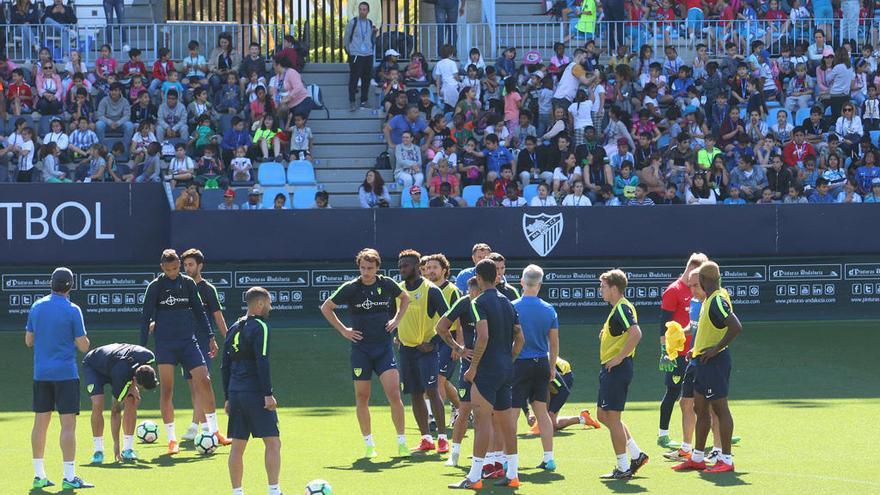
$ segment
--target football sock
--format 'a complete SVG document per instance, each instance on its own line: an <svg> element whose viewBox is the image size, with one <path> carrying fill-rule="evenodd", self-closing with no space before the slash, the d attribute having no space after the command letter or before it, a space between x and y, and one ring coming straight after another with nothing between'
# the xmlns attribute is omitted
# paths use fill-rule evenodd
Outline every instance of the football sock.
<svg viewBox="0 0 880 495"><path fill-rule="evenodd" d="M629 461L628 457L626 453L616 456L617 462L617 466L618 470L623 471L627 471L629 468Z"/></svg>
<svg viewBox="0 0 880 495"><path fill-rule="evenodd" d="M669 431L668 429L664 429L660 428L659 431L658 436L661 437L665 436L669 436Z"/></svg>
<svg viewBox="0 0 880 495"><path fill-rule="evenodd" d="M199 431L199 427L200 425L195 422L192 422L188 429L188 431L192 431L196 432Z"/></svg>
<svg viewBox="0 0 880 495"><path fill-rule="evenodd" d="M543 455L542 462L546 463L547 462L552 461L554 458L553 451L548 451L550 452L544 452Z"/></svg>
<svg viewBox="0 0 880 495"><path fill-rule="evenodd" d="M700 450L694 450L692 451L692 455L691 460L696 463L703 462L704 460L704 452Z"/></svg>
<svg viewBox="0 0 880 495"><path fill-rule="evenodd" d="M456 456L460 454L461 444L459 443L452 443L451 446L451 454Z"/></svg>
<svg viewBox="0 0 880 495"><path fill-rule="evenodd" d="M276 485L269 485L268 488L268 495L282 495L282 493L280 489L278 484L274 484Z"/></svg>
<svg viewBox="0 0 880 495"><path fill-rule="evenodd" d="M216 412L214 413L206 413L205 415L209 430L207 430L211 433L216 433L218 430L218 425Z"/></svg>
<svg viewBox="0 0 880 495"><path fill-rule="evenodd" d="M692 451L692 447L690 444L683 442L682 442L681 446L681 450L685 452L690 452Z"/></svg>
<svg viewBox="0 0 880 495"><path fill-rule="evenodd" d="M641 451L635 442L633 438L630 438L627 442L626 447L629 453L631 459L636 459L641 455Z"/></svg>
<svg viewBox="0 0 880 495"><path fill-rule="evenodd" d="M371 434L367 435L366 434L363 438L366 446L370 447L371 446L375 446L373 438Z"/></svg>
<svg viewBox="0 0 880 495"><path fill-rule="evenodd" d="M507 462L506 477L509 479L514 479L518 477L518 454L509 454L505 457L507 458Z"/></svg>
<svg viewBox="0 0 880 495"><path fill-rule="evenodd" d="M44 461L43 459L33 459L33 464L35 475L35 477L42 479L47 477L45 470Z"/></svg>
<svg viewBox="0 0 880 495"><path fill-rule="evenodd" d="M209 431L209 427L207 423L201 423L197 425L197 428L196 432L203 431Z"/></svg>
<svg viewBox="0 0 880 495"><path fill-rule="evenodd" d="M405 445L406 443L406 439L405 435L397 435L397 440L399 445Z"/></svg>
<svg viewBox="0 0 880 495"><path fill-rule="evenodd" d="M422 436L422 440L430 442L433 442L433 438L432 435L428 434Z"/></svg>
<svg viewBox="0 0 880 495"><path fill-rule="evenodd" d="M239 487L240 488L233 488L232 493L232 495L244 495L244 493L243 489Z"/></svg>
<svg viewBox="0 0 880 495"><path fill-rule="evenodd" d="M75 472L75 464L74 460L69 462L63 462L63 471L65 480L72 481L76 477Z"/></svg>
<svg viewBox="0 0 880 495"><path fill-rule="evenodd" d="M579 424L583 425L586 424L585 418L584 417L579 415L578 418L578 420Z"/></svg>
<svg viewBox="0 0 880 495"><path fill-rule="evenodd" d="M733 464L732 459L732 455L720 454L719 459L723 462L728 465L732 465Z"/></svg>
<svg viewBox="0 0 880 495"><path fill-rule="evenodd" d="M176 441L175 429L174 428L174 424L173 422L171 423L165 423L166 433L169 441Z"/></svg>
<svg viewBox="0 0 880 495"><path fill-rule="evenodd" d="M104 448L103 437L93 437L94 451L97 452L103 452Z"/></svg>
<svg viewBox="0 0 880 495"><path fill-rule="evenodd" d="M123 450L131 450L133 449L134 437L133 435L123 435Z"/></svg>
<svg viewBox="0 0 880 495"><path fill-rule="evenodd" d="M472 459L472 465L468 474L466 478L472 482L476 482L482 480L482 468L484 463L484 459L474 456Z"/></svg>

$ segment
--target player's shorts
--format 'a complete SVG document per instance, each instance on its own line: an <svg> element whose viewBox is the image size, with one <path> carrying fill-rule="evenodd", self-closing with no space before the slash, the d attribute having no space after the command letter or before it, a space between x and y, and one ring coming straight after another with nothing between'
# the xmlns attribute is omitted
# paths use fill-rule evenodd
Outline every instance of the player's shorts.
<svg viewBox="0 0 880 495"><path fill-rule="evenodd" d="M198 342L199 349L202 355L205 364L210 374L211 363L212 361L208 354L210 349L210 343L209 339L199 339ZM182 373L185 379L190 380L192 377L190 371L191 370L183 369Z"/></svg>
<svg viewBox="0 0 880 495"><path fill-rule="evenodd" d="M557 393L551 396L550 401L548 404L548 411L557 415L567 401L571 393L571 389L574 381L573 372L570 372L562 376L563 385L557 388Z"/></svg>
<svg viewBox="0 0 880 495"><path fill-rule="evenodd" d="M694 369L695 365L694 361L690 361L685 368L681 383L681 398L693 399L694 395Z"/></svg>
<svg viewBox="0 0 880 495"><path fill-rule="evenodd" d="M439 374L449 380L453 379L457 366L458 360L454 360L452 357L452 348L448 346L445 342L440 341L434 345L437 346L439 354Z"/></svg>
<svg viewBox="0 0 880 495"><path fill-rule="evenodd" d="M173 366L181 365L185 371L189 371L197 367L205 365L205 361L198 343L194 341L166 342L156 344L155 353L156 361L157 365L169 364Z"/></svg>
<svg viewBox="0 0 880 495"><path fill-rule="evenodd" d="M350 361L352 372L352 380L356 381L360 380L369 381L374 373L379 376L391 369L397 369L397 364L393 349L390 343L382 343L378 344L356 344L351 346Z"/></svg>
<svg viewBox="0 0 880 495"><path fill-rule="evenodd" d="M540 358L518 359L514 362L514 375L512 387L512 407L522 408L526 403L535 401L547 403L549 398L550 365L547 357Z"/></svg>
<svg viewBox="0 0 880 495"><path fill-rule="evenodd" d="M617 366L608 371L604 365L601 366L599 376L599 390L597 404L599 408L612 411L624 411L629 386L633 377L633 361L631 357L627 357Z"/></svg>
<svg viewBox="0 0 880 495"><path fill-rule="evenodd" d="M263 395L258 392L228 392L229 409L227 435L228 438L246 440L251 436L256 438L273 437L279 436L278 420L276 411L270 411L264 408L265 402Z"/></svg>
<svg viewBox="0 0 880 495"><path fill-rule="evenodd" d="M493 407L494 411L504 411L510 409L512 405L512 373L507 373L506 376L497 374L487 375L488 374L481 375L478 371L473 384L479 392Z"/></svg>
<svg viewBox="0 0 880 495"><path fill-rule="evenodd" d="M714 400L726 398L729 392L729 382L731 370L731 357L728 349L725 349L704 364L699 362L699 359L695 358L694 375L694 391L702 395L708 400Z"/></svg>
<svg viewBox="0 0 880 495"><path fill-rule="evenodd" d="M688 29L698 30L702 30L705 17L702 9L696 7L688 9L686 18L687 24Z"/></svg>
<svg viewBox="0 0 880 495"><path fill-rule="evenodd" d="M676 369L671 372L665 372L665 384L667 388L676 388L681 386L685 368L687 366L687 362L684 356L679 356L676 360Z"/></svg>
<svg viewBox="0 0 880 495"><path fill-rule="evenodd" d="M399 353L401 382L403 386L402 392L408 394L420 394L429 389L436 389L438 384L439 370L439 354L436 347L430 352L422 352L415 348L401 345Z"/></svg>
<svg viewBox="0 0 880 495"><path fill-rule="evenodd" d="M42 413L51 412L56 410L60 414L79 414L80 410L80 392L78 379L50 381L34 380L33 385L33 412L38 413Z"/></svg>
<svg viewBox="0 0 880 495"><path fill-rule="evenodd" d="M86 389L90 397L99 395L103 395L104 391L103 390L104 386L111 383L111 378L97 371L86 362L82 366L83 375L85 379Z"/></svg>
<svg viewBox="0 0 880 495"><path fill-rule="evenodd" d="M465 374L469 368L470 362L462 358L461 363L460 377L459 379L458 390L459 400L463 402L470 402L471 400L470 393L472 384L468 382L463 378Z"/></svg>

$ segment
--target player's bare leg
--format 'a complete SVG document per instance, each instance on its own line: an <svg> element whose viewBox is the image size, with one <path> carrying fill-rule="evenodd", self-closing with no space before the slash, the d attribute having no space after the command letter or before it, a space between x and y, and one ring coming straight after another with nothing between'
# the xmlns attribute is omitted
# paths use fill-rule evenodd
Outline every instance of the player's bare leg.
<svg viewBox="0 0 880 495"><path fill-rule="evenodd" d="M430 402L436 423L438 427L438 444L441 443L439 439L445 444L445 448L439 453L445 453L448 449L448 443L446 437L445 406L444 400L441 397L439 388L429 389L424 393Z"/></svg>
<svg viewBox="0 0 880 495"><path fill-rule="evenodd" d="M397 434L398 452L398 456L409 456L409 451L406 446L405 433L405 413L400 393L399 374L396 369L389 369L380 376L380 381L389 404L391 411L392 420ZM369 428L369 413L367 410L367 428Z"/></svg>
<svg viewBox="0 0 880 495"><path fill-rule="evenodd" d="M122 423L123 443L121 457L123 461L131 461L138 460L133 448L135 431L137 419L137 410L140 400L132 395L128 395L124 400L123 404Z"/></svg>
<svg viewBox="0 0 880 495"><path fill-rule="evenodd" d="M173 398L174 376L175 366L168 364L159 364L160 386L160 409L162 417L169 443L168 448L168 454L173 455L179 453L179 448L174 428L174 415Z"/></svg>
<svg viewBox="0 0 880 495"><path fill-rule="evenodd" d="M472 409L470 402L460 401L458 409L459 413L454 422L453 427L451 453L449 458L446 463L447 466L457 466L460 453L460 445L465 435L467 428L469 419Z"/></svg>
<svg viewBox="0 0 880 495"><path fill-rule="evenodd" d="M185 434L182 436L182 440L192 440L199 434L199 427L206 423L204 412L201 407L197 398L196 390L194 385L192 379L187 380L187 381L190 392L193 408L192 423Z"/></svg>
<svg viewBox="0 0 880 495"><path fill-rule="evenodd" d="M241 490L244 466L243 465L243 457L248 441L240 439L232 439L232 442L229 454L228 463L228 467L233 491L237 490Z"/></svg>
<svg viewBox="0 0 880 495"><path fill-rule="evenodd" d="M696 416L694 448L690 458L672 468L677 471L692 470L702 470L706 469L704 453L707 439L712 423L710 411L710 405L703 395L695 392L693 400L694 410Z"/></svg>
<svg viewBox="0 0 880 495"><path fill-rule="evenodd" d="M204 413L208 433L217 435L219 428L216 413L216 401L210 378L206 366L202 365L190 370L190 372L196 393L197 402Z"/></svg>
<svg viewBox="0 0 880 495"><path fill-rule="evenodd" d="M267 480L271 490L274 486L276 490L279 483L279 478L281 466L281 444L280 437L267 437L263 438L265 448L264 459L265 467L267 475Z"/></svg>
<svg viewBox="0 0 880 495"><path fill-rule="evenodd" d="M718 457L718 462L711 468L707 469L707 472L722 472L733 471L732 450L732 435L734 426L734 422L729 409L727 398L722 398L711 401L708 405L718 418L718 426L716 430L718 436L720 436L721 453Z"/></svg>
<svg viewBox="0 0 880 495"><path fill-rule="evenodd" d="M518 460L517 439L516 435L517 427L517 420L519 416L520 409L509 409L506 411L496 411L495 416L496 420L495 425L495 435L504 446L504 452L506 459L506 471L499 482L494 483L498 486L504 486L515 488L519 486L518 473ZM546 426L552 437L552 431L549 426L549 417Z"/></svg>
<svg viewBox="0 0 880 495"><path fill-rule="evenodd" d="M92 407L90 420L92 432L93 443L94 447L91 463L96 464L102 463L104 458L103 433L104 429L104 408L105 396L103 394L90 397Z"/></svg>
<svg viewBox="0 0 880 495"><path fill-rule="evenodd" d="M44 454L48 427L51 420L51 412L35 413L34 422L31 435L32 456L34 467L35 475L33 487L36 489L52 486L55 484L48 480L44 465Z"/></svg>
<svg viewBox="0 0 880 495"><path fill-rule="evenodd" d="M479 392L476 386L471 385L471 405L474 416L474 444L472 461L472 465L466 478L457 484L449 485L450 488L474 489L482 489L482 471L484 459L486 455L490 440L489 434L491 429L490 427L492 420L492 406Z"/></svg>

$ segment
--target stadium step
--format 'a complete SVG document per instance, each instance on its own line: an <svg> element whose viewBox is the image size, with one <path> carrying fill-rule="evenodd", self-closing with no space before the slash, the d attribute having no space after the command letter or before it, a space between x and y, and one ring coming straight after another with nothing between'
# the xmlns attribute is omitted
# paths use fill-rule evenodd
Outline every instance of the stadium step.
<svg viewBox="0 0 880 495"><path fill-rule="evenodd" d="M352 184L359 183L364 180L365 174L364 170L317 169L316 172L316 180L325 185L332 183L339 183L339 182ZM393 170L379 170L380 174L387 184L393 180Z"/></svg>
<svg viewBox="0 0 880 495"><path fill-rule="evenodd" d="M551 18L543 15L546 11L542 2L533 0L501 0L496 3L496 23L528 23L545 22Z"/></svg>
<svg viewBox="0 0 880 495"><path fill-rule="evenodd" d="M371 168L375 165L375 157L360 157L338 158L322 158L316 155L318 162L316 169L324 169L328 170L337 169L361 169L365 170Z"/></svg>
<svg viewBox="0 0 880 495"><path fill-rule="evenodd" d="M375 159L381 152L386 151L386 145L381 143L376 142L376 144L343 144L325 145L319 143L315 144L313 153L317 159L338 158L369 158L375 161Z"/></svg>
<svg viewBox="0 0 880 495"><path fill-rule="evenodd" d="M376 133L380 132L382 125L382 121L375 116L370 115L367 119L368 112L357 112L350 115L356 116L346 121L328 120L318 120L310 119L308 125L316 136L322 134L337 134L343 131L347 133ZM364 118L354 118L361 114L364 114ZM320 112L315 111L312 115L316 115Z"/></svg>
<svg viewBox="0 0 880 495"><path fill-rule="evenodd" d="M366 133L349 133L345 132L329 133L315 133L314 138L314 142L315 146L320 145L338 145L358 144L371 145L379 143L384 143L384 137L378 131L374 130L372 132Z"/></svg>

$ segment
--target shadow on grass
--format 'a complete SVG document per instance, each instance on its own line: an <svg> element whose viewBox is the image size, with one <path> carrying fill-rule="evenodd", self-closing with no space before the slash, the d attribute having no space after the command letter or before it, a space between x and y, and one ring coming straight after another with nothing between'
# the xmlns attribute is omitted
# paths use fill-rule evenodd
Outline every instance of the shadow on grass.
<svg viewBox="0 0 880 495"><path fill-rule="evenodd" d="M748 472L709 473L700 472L699 475L701 479L718 487L748 486L752 484L740 478L748 474Z"/></svg>
<svg viewBox="0 0 880 495"><path fill-rule="evenodd" d="M219 456L221 454L215 454L207 456L188 457L184 457L166 454L164 454L155 458L149 463L155 465L164 467L205 461Z"/></svg>
<svg viewBox="0 0 880 495"><path fill-rule="evenodd" d="M380 461L376 462L366 458L356 459L350 466L323 466L327 469L342 471L353 471L369 473L374 473L389 469L397 469L405 466L402 463L409 460L405 458L394 458L384 461Z"/></svg>
<svg viewBox="0 0 880 495"><path fill-rule="evenodd" d="M98 464L86 463L80 464L81 467L95 468L99 469L114 470L153 469L148 461L143 460L139 460L134 462L114 462Z"/></svg>
<svg viewBox="0 0 880 495"><path fill-rule="evenodd" d="M634 478L629 480L603 480L603 485L609 490L615 493L643 493L648 491L648 489L636 483L639 478Z"/></svg>
<svg viewBox="0 0 880 495"><path fill-rule="evenodd" d="M298 416L318 417L333 416L337 416L347 414L347 411L336 407L315 407L313 408L309 408L296 410L294 414Z"/></svg>
<svg viewBox="0 0 880 495"><path fill-rule="evenodd" d="M565 476L559 473L542 470L535 470L534 474L528 472L532 470L520 470L520 478L525 483L542 485L565 480Z"/></svg>
<svg viewBox="0 0 880 495"><path fill-rule="evenodd" d="M804 400L780 400L776 401L772 401L772 404L776 404L784 407L797 408L826 408L832 406L832 404L825 402L820 401Z"/></svg>

